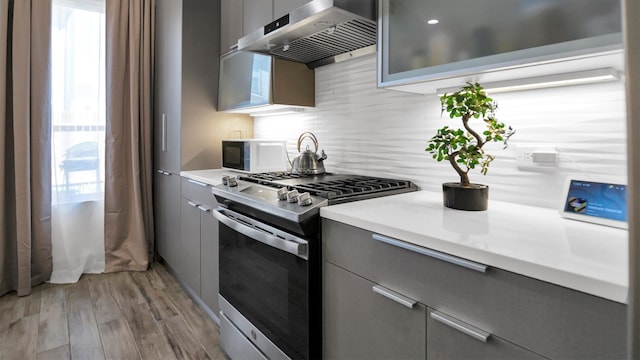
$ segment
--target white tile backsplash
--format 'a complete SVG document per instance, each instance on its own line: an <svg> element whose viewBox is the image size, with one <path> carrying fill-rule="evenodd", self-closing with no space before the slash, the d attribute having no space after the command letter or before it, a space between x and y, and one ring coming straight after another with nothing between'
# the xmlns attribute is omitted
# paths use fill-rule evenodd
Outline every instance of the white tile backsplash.
<svg viewBox="0 0 640 360"><path fill-rule="evenodd" d="M289 140L288 150L292 158L297 154L296 143L299 135L305 131L311 131L317 136L320 148L326 151L328 158L325 162L326 171L354 173L376 176L409 178L425 190L440 191L442 181L458 181L458 177L448 163L435 161L424 149L435 130L448 122L457 127L460 121L440 116L440 102L436 95L418 95L376 88L376 56L368 56L340 63L325 66L316 69L316 107L299 114L254 118L254 137L259 138L284 138ZM626 121L624 85L622 81L498 94L492 96L498 103L497 118L518 130L505 151L499 143L488 144L485 148L496 157L485 177L477 171L470 173L471 181L490 185L490 199L553 208L557 207L564 178L571 173L587 173L626 176ZM548 171L521 171L516 166L517 146L555 147L560 153L558 166Z"/></svg>

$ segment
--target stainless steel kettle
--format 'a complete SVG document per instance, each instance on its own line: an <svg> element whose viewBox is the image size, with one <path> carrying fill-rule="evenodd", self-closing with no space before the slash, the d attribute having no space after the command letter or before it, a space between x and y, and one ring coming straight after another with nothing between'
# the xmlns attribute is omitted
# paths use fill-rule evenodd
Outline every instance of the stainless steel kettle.
<svg viewBox="0 0 640 360"><path fill-rule="evenodd" d="M297 146L299 153L293 160L291 164L293 174L310 175L317 175L325 173L325 168L323 162L327 157L323 149L320 154L317 154L318 148L318 141L314 134L310 132L305 132L300 135L297 142ZM301 151L301 147L303 139L310 139L313 143L315 148L314 151L310 150L308 145L305 151Z"/></svg>

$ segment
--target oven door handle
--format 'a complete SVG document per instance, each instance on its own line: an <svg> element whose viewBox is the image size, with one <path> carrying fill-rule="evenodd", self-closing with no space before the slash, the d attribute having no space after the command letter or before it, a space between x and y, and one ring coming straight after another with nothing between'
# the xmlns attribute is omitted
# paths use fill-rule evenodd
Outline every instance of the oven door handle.
<svg viewBox="0 0 640 360"><path fill-rule="evenodd" d="M308 261L308 242L304 240L274 229L269 226L255 220L233 212L225 208L220 207L212 211L213 216L223 224L236 231L255 240L270 246L292 254L304 259ZM275 235L276 231L284 238L286 234L286 239ZM233 218L226 215L225 213L229 213ZM269 230L275 231L271 234Z"/></svg>

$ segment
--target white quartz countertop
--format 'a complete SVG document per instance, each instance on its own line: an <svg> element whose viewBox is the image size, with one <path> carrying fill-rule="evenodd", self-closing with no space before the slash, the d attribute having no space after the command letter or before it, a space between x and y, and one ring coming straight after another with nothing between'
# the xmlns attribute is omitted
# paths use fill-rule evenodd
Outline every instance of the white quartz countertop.
<svg viewBox="0 0 640 360"><path fill-rule="evenodd" d="M218 185L222 183L222 177L230 175L236 176L241 173L226 169L205 169L203 170L180 171L180 176L188 178L197 181L212 185Z"/></svg>
<svg viewBox="0 0 640 360"><path fill-rule="evenodd" d="M557 210L495 201L490 201L488 210L480 212L463 211L446 208L442 205L442 194L433 192L419 191L410 193L323 207L320 212L322 217L340 222L403 241L495 267L622 303L627 303L628 285L628 234L626 230L561 218Z"/></svg>

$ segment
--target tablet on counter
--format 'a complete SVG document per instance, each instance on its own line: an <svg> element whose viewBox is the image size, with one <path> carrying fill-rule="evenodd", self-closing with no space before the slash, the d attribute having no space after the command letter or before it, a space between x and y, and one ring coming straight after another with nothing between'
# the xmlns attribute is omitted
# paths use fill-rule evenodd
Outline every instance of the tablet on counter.
<svg viewBox="0 0 640 360"><path fill-rule="evenodd" d="M627 190L626 179L619 177L610 177L599 175L576 175L568 177L564 184L563 197L563 201L559 210L562 217L581 221L627 229Z"/></svg>

